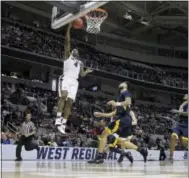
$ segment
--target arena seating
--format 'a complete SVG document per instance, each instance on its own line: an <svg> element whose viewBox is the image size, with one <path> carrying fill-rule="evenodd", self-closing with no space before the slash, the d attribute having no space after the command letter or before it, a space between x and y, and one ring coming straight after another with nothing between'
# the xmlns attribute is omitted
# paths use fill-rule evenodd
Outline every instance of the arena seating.
<svg viewBox="0 0 189 178"><path fill-rule="evenodd" d="M97 147L97 136L102 132L103 128L107 123L107 120L94 118L93 113L96 110L104 110L108 111L110 108L106 107L105 103L109 100L106 95L97 97L85 92L79 92L73 110L68 128L69 135L63 136L59 135L54 127L54 119L57 107L57 93L39 88L34 88L23 85L16 85L9 83L2 83L2 114L1 112L2 119L3 131L1 135L1 144L16 144L19 136L15 134L15 128L18 129L23 119L23 112L28 105L32 110L33 116L33 120L38 129L36 136L36 140L40 145L59 146L86 146ZM146 82L152 82L158 84L181 88L187 88L187 82L188 80L187 73L182 72L178 73L168 71L160 66L143 64L138 62L133 62L128 59L123 59L96 51L92 46L77 40L72 40L72 47L76 47L79 48L81 59L87 67L91 67L95 69L113 73L116 75L121 75ZM41 55L55 58L61 60L63 56L64 46L64 36L52 33L50 29L42 29L13 20L2 18L2 46L23 50ZM169 144L169 131L174 126L176 118L169 113L170 108L161 107L157 107L152 103L151 105L139 104L136 103L133 109L138 117L138 127L133 141L139 144L147 144L149 148L156 149L163 144L167 149ZM183 148L178 145L177 149L181 149ZM162 52L160 53L165 56Z"/></svg>
<svg viewBox="0 0 189 178"><path fill-rule="evenodd" d="M97 135L101 133L104 126L107 124L107 120L94 118L93 112L103 110L107 111L110 109L104 104L109 100L105 97L99 97L88 94L84 92L79 92L77 100L74 105L68 129L69 134L63 137L57 133L54 127L54 118L56 114L57 102L56 93L51 91L46 90L39 88L34 88L26 86L22 84L18 85L2 82L2 118L3 132L1 136L1 142L4 144L15 144L18 137L12 131L13 128L8 131L7 126L12 127L7 123L10 123L18 128L23 119L23 112L28 105L32 110L33 116L33 120L38 129L38 132L35 139L42 145L75 146L90 146L97 147ZM159 108L153 105L149 106L136 104L133 108L138 118L138 128L135 134L134 140L139 144L147 143L150 148L157 149L160 142L168 148L168 142L169 132L174 124L174 117L169 112L170 108L161 107ZM161 135L158 137L152 137L155 135Z"/></svg>
<svg viewBox="0 0 189 178"><path fill-rule="evenodd" d="M145 65L141 63L134 63L130 61L125 59L121 59L118 57L114 57L97 51L89 45L82 43L76 40L72 42L72 46L79 48L81 58L85 65L92 68L125 76L139 80L156 83L163 85L176 87L179 88L187 88L187 83L188 79L187 74L188 73L168 72L160 67L162 66L153 66ZM2 44L3 46L16 48L34 53L59 59L63 58L64 44L64 36L61 36L54 33L48 32L42 29L33 27L19 22L8 19L2 18Z"/></svg>

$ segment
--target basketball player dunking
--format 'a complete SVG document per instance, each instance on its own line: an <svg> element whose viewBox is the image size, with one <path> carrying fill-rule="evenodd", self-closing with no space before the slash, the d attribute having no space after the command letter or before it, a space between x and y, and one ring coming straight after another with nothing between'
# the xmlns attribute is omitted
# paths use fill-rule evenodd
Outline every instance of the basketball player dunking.
<svg viewBox="0 0 189 178"><path fill-rule="evenodd" d="M84 76L93 71L89 68L84 71L83 63L79 60L79 54L78 49L73 49L70 54L70 30L73 24L69 24L67 30L65 40L65 48L64 61L63 76L60 76L59 81L59 96L60 98L58 104L58 109L57 116L55 124L60 132L64 134L65 134L65 129L67 120L70 114L72 105L75 100L78 88L78 81L79 75ZM62 113L64 113L64 115L62 118Z"/></svg>

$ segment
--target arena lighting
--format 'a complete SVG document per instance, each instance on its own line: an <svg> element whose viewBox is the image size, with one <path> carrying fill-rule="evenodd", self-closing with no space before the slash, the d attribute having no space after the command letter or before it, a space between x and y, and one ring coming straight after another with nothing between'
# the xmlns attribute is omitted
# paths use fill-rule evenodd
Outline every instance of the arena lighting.
<svg viewBox="0 0 189 178"><path fill-rule="evenodd" d="M52 10L52 15L51 20L52 20L51 24L51 28L53 29L57 29L77 19L83 16L92 10L93 10L109 2L111 0L107 0L102 2L101 0L96 0L98 1L93 1L85 4L81 6L80 7L80 11L78 13L74 14L70 13L63 17L59 19L55 19L58 13L58 9L55 5Z"/></svg>

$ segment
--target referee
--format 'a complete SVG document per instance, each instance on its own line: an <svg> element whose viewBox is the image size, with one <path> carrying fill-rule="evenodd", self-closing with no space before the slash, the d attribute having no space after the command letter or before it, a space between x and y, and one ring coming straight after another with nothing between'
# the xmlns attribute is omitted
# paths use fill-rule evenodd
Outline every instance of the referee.
<svg viewBox="0 0 189 178"><path fill-rule="evenodd" d="M33 122L31 122L31 111L27 109L25 112L25 120L22 124L20 132L21 134L21 136L18 142L16 149L16 160L14 161L22 161L21 152L23 144L25 146L25 150L28 151L32 151L30 150L37 149L35 150L39 151L39 146L35 143L33 141L34 134L36 133L36 128Z"/></svg>

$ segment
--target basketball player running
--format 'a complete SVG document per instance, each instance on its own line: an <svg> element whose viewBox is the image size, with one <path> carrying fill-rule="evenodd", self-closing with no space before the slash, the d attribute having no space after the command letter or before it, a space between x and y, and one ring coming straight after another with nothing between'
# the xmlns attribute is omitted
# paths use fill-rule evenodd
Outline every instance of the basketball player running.
<svg viewBox="0 0 189 178"><path fill-rule="evenodd" d="M92 160L87 163L95 163L99 164L104 162L104 152L107 141L108 135L109 137L109 143L111 142L113 150L112 148L111 150L118 153L121 153L119 149L114 149L118 141L119 135L120 133L124 133L125 138L126 137L131 135L130 131L132 127L132 120L130 114L129 108L131 104L131 94L127 89L127 84L128 83L124 82L119 85L119 92L120 94L118 98L118 102L113 101L109 101L108 104L114 106L112 107L116 109L110 113L104 113L96 112L93 114L97 117L101 117L108 118L115 117L116 119L115 121L111 122L108 126L104 131L99 139L100 141L98 149L98 153L95 160ZM147 157L147 154L145 150L141 149L134 145L136 147L132 148L134 147L131 143L128 147L135 149L139 151L142 154ZM123 156L127 156L129 160L130 159L129 155L124 154Z"/></svg>
<svg viewBox="0 0 189 178"><path fill-rule="evenodd" d="M78 49L73 49L70 54L70 30L73 24L69 24L67 30L65 40L65 52L64 61L63 76L60 76L59 81L59 96L60 98L58 104L58 109L57 116L55 124L60 132L64 134L65 134L65 129L67 120L70 114L72 105L75 100L78 88L78 81L79 73L82 77L93 71L89 68L84 71L83 64L79 59L79 54ZM64 116L62 118L62 113L64 113ZM64 112L63 111L64 108Z"/></svg>
<svg viewBox="0 0 189 178"><path fill-rule="evenodd" d="M173 156L175 149L176 143L180 138L181 143L187 148L188 144L188 96L186 93L183 98L184 101L183 102L180 106L179 110L173 109L172 112L179 115L179 121L176 128L173 129L173 132L171 136L170 151L170 161L173 162Z"/></svg>

